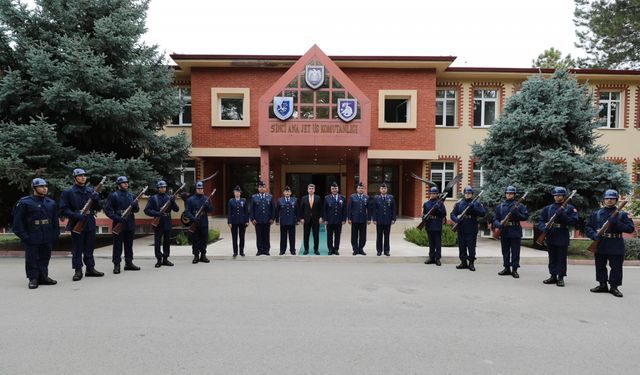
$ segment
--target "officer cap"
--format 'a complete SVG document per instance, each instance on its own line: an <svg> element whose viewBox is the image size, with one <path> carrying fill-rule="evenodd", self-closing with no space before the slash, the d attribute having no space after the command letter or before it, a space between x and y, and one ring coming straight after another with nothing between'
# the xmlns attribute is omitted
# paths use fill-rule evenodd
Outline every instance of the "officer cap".
<svg viewBox="0 0 640 375"><path fill-rule="evenodd" d="M619 195L617 191L612 189L607 189L604 195L605 200L606 199L610 198L613 199L618 199L619 197Z"/></svg>
<svg viewBox="0 0 640 375"><path fill-rule="evenodd" d="M118 176L116 180L116 184L127 183L129 182L127 177L125 176Z"/></svg>
<svg viewBox="0 0 640 375"><path fill-rule="evenodd" d="M258 187L264 186L262 187L266 186L265 182L263 180L259 180L258 183Z"/></svg>
<svg viewBox="0 0 640 375"><path fill-rule="evenodd" d="M554 187L552 193L553 196L558 196L560 195L565 196L567 193L566 189L563 187L557 186L559 187Z"/></svg>
<svg viewBox="0 0 640 375"><path fill-rule="evenodd" d="M438 188L439 187L431 187L429 191L430 194L438 194L440 192Z"/></svg>
<svg viewBox="0 0 640 375"><path fill-rule="evenodd" d="M195 186L197 190L198 189L203 189L204 187L204 183L202 181L198 181Z"/></svg>
<svg viewBox="0 0 640 375"><path fill-rule="evenodd" d="M236 191L241 192L242 190L239 185L236 185L233 190L234 191Z"/></svg>
<svg viewBox="0 0 640 375"><path fill-rule="evenodd" d="M464 194L468 194L469 193L473 194L474 192L474 191L473 187L469 186L466 186L463 191Z"/></svg>
<svg viewBox="0 0 640 375"><path fill-rule="evenodd" d="M163 180L161 180L157 182L157 186L158 188L162 187L166 187L168 186L167 183Z"/></svg>
<svg viewBox="0 0 640 375"><path fill-rule="evenodd" d="M364 187L364 183L361 181L357 183L356 186L357 187Z"/></svg>
<svg viewBox="0 0 640 375"><path fill-rule="evenodd" d="M338 186L337 182L333 181L335 182L332 182L331 187L338 187Z"/></svg>
<svg viewBox="0 0 640 375"><path fill-rule="evenodd" d="M85 169L77 168L73 170L72 175L74 177L84 175L86 175Z"/></svg>
<svg viewBox="0 0 640 375"><path fill-rule="evenodd" d="M517 193L517 189L513 186L509 185L511 186L507 186L505 190L505 193L512 193L516 194Z"/></svg>
<svg viewBox="0 0 640 375"><path fill-rule="evenodd" d="M42 186L46 186L48 185L46 181L42 178L34 178L32 181L32 187Z"/></svg>
<svg viewBox="0 0 640 375"><path fill-rule="evenodd" d="M387 188L388 186L386 182L384 182L379 186L382 187Z"/></svg>
<svg viewBox="0 0 640 375"><path fill-rule="evenodd" d="M291 191L290 187L287 185L286 185L283 190L284 191Z"/></svg>

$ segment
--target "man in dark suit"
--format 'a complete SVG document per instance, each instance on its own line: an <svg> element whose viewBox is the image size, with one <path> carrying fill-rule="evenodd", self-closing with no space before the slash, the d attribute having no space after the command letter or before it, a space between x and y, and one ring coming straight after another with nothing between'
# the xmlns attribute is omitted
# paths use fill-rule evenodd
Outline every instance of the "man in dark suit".
<svg viewBox="0 0 640 375"><path fill-rule="evenodd" d="M317 195L315 195L315 184L309 184L307 189L308 194L301 198L299 207L300 211L299 217L303 223L304 235L304 255L308 255L310 230L313 230L314 244L314 255L320 255L319 250L319 225L321 221L322 209L322 203L321 198Z"/></svg>

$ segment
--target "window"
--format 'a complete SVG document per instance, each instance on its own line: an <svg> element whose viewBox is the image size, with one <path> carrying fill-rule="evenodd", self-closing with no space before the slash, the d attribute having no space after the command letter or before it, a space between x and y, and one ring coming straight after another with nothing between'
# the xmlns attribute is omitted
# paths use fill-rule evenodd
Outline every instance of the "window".
<svg viewBox="0 0 640 375"><path fill-rule="evenodd" d="M211 88L211 107L211 121L213 127L250 127L250 122L249 108L250 104L250 90L247 88Z"/></svg>
<svg viewBox="0 0 640 375"><path fill-rule="evenodd" d="M497 116L498 90L474 90L474 103L473 110L474 122L473 127L483 127L490 126L494 124Z"/></svg>
<svg viewBox="0 0 640 375"><path fill-rule="evenodd" d="M389 194L399 194L399 169L398 165L384 165L379 163L385 163L382 161L375 160L368 163L368 178L369 182L367 186L369 195L374 196L379 194L380 185L384 182L386 182L388 186L388 190Z"/></svg>
<svg viewBox="0 0 640 375"><path fill-rule="evenodd" d="M196 180L195 161L193 160L184 160L182 166L180 169L181 173L180 179L181 183L186 183L184 191L190 192L195 191L193 188L195 185Z"/></svg>
<svg viewBox="0 0 640 375"><path fill-rule="evenodd" d="M396 99L390 98L385 98L385 107L384 111L385 115L385 122L390 123L404 123L408 122L409 114L409 99L403 98Z"/></svg>
<svg viewBox="0 0 640 375"><path fill-rule="evenodd" d="M474 163L473 171L472 186L475 192L478 193L482 188L484 184L484 171L482 166L477 163Z"/></svg>
<svg viewBox="0 0 640 375"><path fill-rule="evenodd" d="M456 101L456 90L437 89L436 92L436 120L435 122L436 126L451 127L456 127L456 116L457 112Z"/></svg>
<svg viewBox="0 0 640 375"><path fill-rule="evenodd" d="M192 121L191 100L191 89L182 87L178 89L178 93L181 103L181 109L180 113L176 116L172 118L172 125L191 125Z"/></svg>
<svg viewBox="0 0 640 375"><path fill-rule="evenodd" d="M415 129L417 126L417 90L380 90L378 106L379 110L379 128L400 129Z"/></svg>
<svg viewBox="0 0 640 375"><path fill-rule="evenodd" d="M243 120L243 99L239 98L229 97L231 98L221 97L220 100L220 114L221 120Z"/></svg>
<svg viewBox="0 0 640 375"><path fill-rule="evenodd" d="M602 128L620 128L620 123L619 116L621 105L621 98L620 92L601 91L599 95L599 117L602 121Z"/></svg>
<svg viewBox="0 0 640 375"><path fill-rule="evenodd" d="M431 176L430 180L434 182L438 187L442 193L447 183L453 180L455 172L455 162L431 162ZM448 192L447 197L449 198L454 196L455 187Z"/></svg>

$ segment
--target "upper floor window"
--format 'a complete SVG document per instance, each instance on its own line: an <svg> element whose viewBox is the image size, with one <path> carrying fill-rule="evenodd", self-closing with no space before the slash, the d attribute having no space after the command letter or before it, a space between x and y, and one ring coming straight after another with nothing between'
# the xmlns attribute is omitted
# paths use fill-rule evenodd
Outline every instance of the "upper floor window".
<svg viewBox="0 0 640 375"><path fill-rule="evenodd" d="M213 127L250 127L250 92L249 88L222 88L216 87L211 89L212 106L211 107L211 123Z"/></svg>
<svg viewBox="0 0 640 375"><path fill-rule="evenodd" d="M621 98L620 92L604 91L600 91L599 96L599 117L602 121L602 128L620 128L620 120Z"/></svg>
<svg viewBox="0 0 640 375"><path fill-rule="evenodd" d="M438 187L441 193L447 185L454 177L455 171L455 162L432 162L430 166L431 166L431 181L435 183ZM447 197L449 198L454 196L455 187L448 192Z"/></svg>
<svg viewBox="0 0 640 375"><path fill-rule="evenodd" d="M181 103L181 109L180 113L172 118L172 125L191 125L192 121L191 101L191 88L181 87L177 89Z"/></svg>
<svg viewBox="0 0 640 375"><path fill-rule="evenodd" d="M436 126L451 127L456 127L456 122L457 107L456 104L456 90L436 89L436 120L435 122Z"/></svg>
<svg viewBox="0 0 640 375"><path fill-rule="evenodd" d="M417 128L417 90L379 90L379 128L398 129L413 129Z"/></svg>
<svg viewBox="0 0 640 375"><path fill-rule="evenodd" d="M484 184L485 171L484 170L482 166L478 163L474 163L473 165L473 169L472 186L476 194L481 190Z"/></svg>
<svg viewBox="0 0 640 375"><path fill-rule="evenodd" d="M473 107L474 127L484 127L493 125L495 122L497 117L498 97L498 90L482 90L474 90L474 105Z"/></svg>

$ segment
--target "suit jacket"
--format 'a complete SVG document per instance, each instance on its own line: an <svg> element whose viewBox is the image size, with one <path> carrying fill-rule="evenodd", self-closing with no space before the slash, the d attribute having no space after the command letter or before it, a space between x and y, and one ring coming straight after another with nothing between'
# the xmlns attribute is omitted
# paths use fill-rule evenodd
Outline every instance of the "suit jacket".
<svg viewBox="0 0 640 375"><path fill-rule="evenodd" d="M306 222L319 222L319 220L322 216L322 201L320 196L314 194L314 200L313 207L310 208L309 195L303 196L300 200L299 209L299 213L298 217Z"/></svg>

